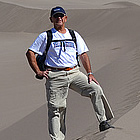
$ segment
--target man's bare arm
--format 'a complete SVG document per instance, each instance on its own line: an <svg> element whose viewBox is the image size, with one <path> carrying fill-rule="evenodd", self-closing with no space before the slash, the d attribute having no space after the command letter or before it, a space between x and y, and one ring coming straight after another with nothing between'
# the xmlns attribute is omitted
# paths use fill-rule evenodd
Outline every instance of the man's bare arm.
<svg viewBox="0 0 140 140"><path fill-rule="evenodd" d="M36 74L37 75L40 77L44 77L48 78L48 71L47 70L45 71L40 71L39 67L38 67L36 59L35 54L33 51L29 50L28 50L26 54L28 61L31 67Z"/></svg>
<svg viewBox="0 0 140 140"><path fill-rule="evenodd" d="M80 55L80 58L83 65L85 69L88 74L88 81L90 84L92 80L93 81L97 84L99 84L95 78L94 77L92 73L90 61L88 56L87 53L84 53Z"/></svg>

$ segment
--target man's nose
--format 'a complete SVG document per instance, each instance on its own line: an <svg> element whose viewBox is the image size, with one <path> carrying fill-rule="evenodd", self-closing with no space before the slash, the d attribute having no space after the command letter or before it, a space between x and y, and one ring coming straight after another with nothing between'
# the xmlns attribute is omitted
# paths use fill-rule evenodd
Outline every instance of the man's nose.
<svg viewBox="0 0 140 140"><path fill-rule="evenodd" d="M57 19L62 19L62 17L60 16L58 16Z"/></svg>

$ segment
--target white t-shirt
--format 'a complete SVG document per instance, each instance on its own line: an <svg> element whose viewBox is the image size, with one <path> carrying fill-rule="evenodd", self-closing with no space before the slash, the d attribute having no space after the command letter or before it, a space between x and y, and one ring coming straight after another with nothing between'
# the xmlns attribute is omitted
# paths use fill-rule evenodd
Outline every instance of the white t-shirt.
<svg viewBox="0 0 140 140"><path fill-rule="evenodd" d="M77 43L77 49L74 41L67 41L59 42L61 41L55 42L51 42L51 44L47 53L46 59L45 61L45 65L57 68L73 67L76 65L77 65L76 53L77 51L79 56L81 54L88 51L87 45L85 43L81 36L75 31L74 32L76 37ZM48 33L44 32L40 34L29 48L31 50L34 52L39 54L42 55L46 48L47 40L47 34ZM72 38L67 28L66 27L66 32L67 33L63 34L59 32L54 28L51 29L52 33L52 40L57 40L72 39Z"/></svg>

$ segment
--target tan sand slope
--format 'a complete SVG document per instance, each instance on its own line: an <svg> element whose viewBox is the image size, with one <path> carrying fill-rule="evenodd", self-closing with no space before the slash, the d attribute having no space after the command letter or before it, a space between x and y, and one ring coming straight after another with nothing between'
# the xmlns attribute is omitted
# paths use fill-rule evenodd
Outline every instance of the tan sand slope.
<svg viewBox="0 0 140 140"><path fill-rule="evenodd" d="M140 5L140 1L138 0L85 0L87 1L83 0L56 0L58 1L54 0L38 0L40 1L34 0L29 0L31 1L26 0L22 1L23 0L2 0L0 1L9 3L13 4L16 4L21 6L30 7L28 8L47 9L51 9L49 8L53 7L57 5L60 5L66 8L67 9L98 9L105 6L104 5L104 4L111 3L112 3L111 8L114 7L112 8L116 7L120 8L124 6L126 6L126 5L126 4L123 5L122 2L125 3L130 2L138 5ZM114 2L119 2L117 3L119 4L114 4ZM127 6L130 6L130 3L129 4ZM120 1L121 3L120 5L119 3Z"/></svg>
<svg viewBox="0 0 140 140"><path fill-rule="evenodd" d="M40 82L34 79L34 75L28 66L25 57L25 52L29 46L37 36L37 34L51 27L51 25L48 19L49 14L49 10L38 10L20 7L15 5L7 4L0 2L0 41L1 41L0 45L2 54L0 56L0 67L1 75L0 86L1 90L0 95L0 110L1 114L0 123L0 139L5 140L33 140L37 139L44 140L49 139L47 128L47 110L46 110L44 89L43 85L44 81ZM68 10L68 16L69 18L67 26L78 31L83 36L89 47L90 51L89 53L96 78L98 79L102 86L115 114L115 118L112 123L116 122L122 116L138 104L139 100L140 80L139 76L140 72L140 22L139 18L140 12L140 7L135 5L132 3L112 3L104 5L104 9L78 9ZM106 133L98 133L98 126L91 104L88 99L83 98L71 91L70 90L68 100L67 125L67 140L77 139L82 140L88 140L92 139L96 140L103 139ZM78 21L76 20L78 15Z"/></svg>
<svg viewBox="0 0 140 140"><path fill-rule="evenodd" d="M140 136L139 130L140 122L139 120L140 116L140 104L138 104L134 109L129 112L121 118L114 124L116 127L116 129L114 130L110 130L110 131L106 136L105 140L113 140L111 139L116 140L120 139L127 140L139 140Z"/></svg>

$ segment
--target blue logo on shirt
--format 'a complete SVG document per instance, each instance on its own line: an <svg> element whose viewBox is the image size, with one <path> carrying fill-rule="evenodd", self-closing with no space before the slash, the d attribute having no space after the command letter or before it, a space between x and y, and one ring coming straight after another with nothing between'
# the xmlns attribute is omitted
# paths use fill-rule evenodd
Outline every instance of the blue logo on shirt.
<svg viewBox="0 0 140 140"><path fill-rule="evenodd" d="M58 48L62 47L66 47L67 48L68 47L75 48L74 43L74 42L61 41L59 42L53 42L54 48L60 47Z"/></svg>

